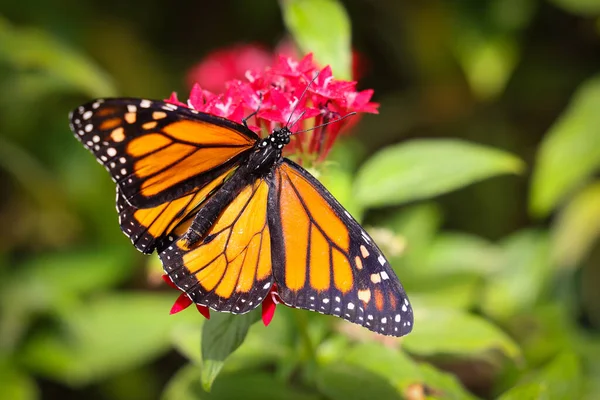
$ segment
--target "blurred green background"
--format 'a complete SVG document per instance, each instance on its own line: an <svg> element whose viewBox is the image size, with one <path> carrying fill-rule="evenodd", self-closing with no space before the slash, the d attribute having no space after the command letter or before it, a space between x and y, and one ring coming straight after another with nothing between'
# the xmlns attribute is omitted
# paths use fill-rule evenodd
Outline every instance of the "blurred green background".
<svg viewBox="0 0 600 400"><path fill-rule="evenodd" d="M206 399L425 399L559 399L600 399L600 0L380 0L184 1L180 2L62 1L21 0L0 4L0 349L0 399ZM188 71L211 52L241 43L256 43L272 50L291 40L342 76L348 73L351 47L359 59L359 89L374 88L381 114L364 116L352 133L339 143L320 172L321 179L368 229L390 259L414 305L415 331L403 339L384 338L331 317L278 307L273 323L266 329L254 314L232 318L214 313L209 323L191 309L170 317L167 312L178 294L161 284L159 260L138 254L119 230L114 203L114 184L89 153L73 138L68 126L67 111L92 98L110 96L165 98L174 90L186 99Z"/></svg>

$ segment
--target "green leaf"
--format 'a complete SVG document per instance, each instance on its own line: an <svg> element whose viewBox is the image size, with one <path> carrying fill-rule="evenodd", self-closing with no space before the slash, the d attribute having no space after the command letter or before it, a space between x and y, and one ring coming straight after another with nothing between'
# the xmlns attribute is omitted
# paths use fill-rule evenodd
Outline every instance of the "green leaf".
<svg viewBox="0 0 600 400"><path fill-rule="evenodd" d="M330 65L335 76L340 79L352 80L351 63L351 36L350 23L346 12L342 4L335 0L281 0L280 2L283 14L283 18L286 25L302 52L307 53L312 52L319 63L323 65Z"/></svg>
<svg viewBox="0 0 600 400"><path fill-rule="evenodd" d="M546 135L538 151L535 167L533 173L529 205L530 211L534 216L543 217L547 215L561 202L590 176L600 165L600 130L596 127L600 126L600 75L586 82L578 89L567 108Z"/></svg>
<svg viewBox="0 0 600 400"><path fill-rule="evenodd" d="M162 396L163 400L195 399L224 400L242 398L246 400L277 400L281 399L300 400L316 400L320 398L315 395L308 394L293 388L279 380L274 379L272 375L256 372L248 372L224 373L216 380L210 394L203 389L200 378L201 370L197 366L188 365L178 371L168 384Z"/></svg>
<svg viewBox="0 0 600 400"><path fill-rule="evenodd" d="M524 400L522 399L550 400L550 397L547 392L545 385L538 383L528 383L526 384L517 385L501 395L497 400Z"/></svg>
<svg viewBox="0 0 600 400"><path fill-rule="evenodd" d="M237 315L226 313L213 313L208 321L203 325L201 346L203 367L202 370L202 379L203 387L206 391L210 391L212 385L222 368L228 356L236 350L243 342L251 325L259 319L259 313L255 311L241 315Z"/></svg>
<svg viewBox="0 0 600 400"><path fill-rule="evenodd" d="M100 252L96 250L85 250L67 253L46 254L19 264L12 275L4 277L0 285L0 348L7 349L13 348L33 314L71 307L82 295L114 286L130 276L132 263L131 250L126 251ZM16 303L13 299L21 299Z"/></svg>
<svg viewBox="0 0 600 400"><path fill-rule="evenodd" d="M560 354L540 371L527 381L531 383L536 383L544 389L548 399L578 399L582 389L582 374L580 362L576 355L570 352L565 352Z"/></svg>
<svg viewBox="0 0 600 400"><path fill-rule="evenodd" d="M84 305L77 306L63 311L61 329L40 331L27 345L20 355L24 364L41 375L63 382L71 386L79 386L91 383L147 363L170 348L170 332L174 324L184 321L196 320L201 317L192 312L183 312L171 317L168 312L173 301L173 295L154 295L129 293L100 298Z"/></svg>
<svg viewBox="0 0 600 400"><path fill-rule="evenodd" d="M320 368L317 374L316 382L318 390L329 399L334 400L342 400L401 399L400 395L385 378L363 368L363 367L340 362L338 363L328 364Z"/></svg>
<svg viewBox="0 0 600 400"><path fill-rule="evenodd" d="M39 391L34 379L18 370L14 369L14 366L7 360L0 360L0 399L21 400L34 400L40 398Z"/></svg>
<svg viewBox="0 0 600 400"><path fill-rule="evenodd" d="M434 197L490 177L510 173L521 173L524 168L523 162L515 156L499 150L461 140L449 139L418 139L385 148L377 153L364 164L358 173L354 188L357 200L363 207L377 207L395 205L421 199Z"/></svg>
<svg viewBox="0 0 600 400"><path fill-rule="evenodd" d="M501 320L509 319L516 313L525 311L534 306L549 280L553 271L549 256L550 250L548 235L544 232L533 230L524 230L509 237L500 244L503 252L502 263L497 274L491 276L485 288L481 306L485 313Z"/></svg>
<svg viewBox="0 0 600 400"><path fill-rule="evenodd" d="M358 368L363 368L386 379L401 394L407 395L414 386L426 386L431 392L443 394L444 398L463 399L474 399L463 387L458 380L450 374L444 373L425 363L417 363L409 357L405 353L393 348L387 348L380 344L374 343L367 343L358 345L343 353L343 361Z"/></svg>
<svg viewBox="0 0 600 400"><path fill-rule="evenodd" d="M226 371L232 371L253 368L258 368L267 364L273 365L273 364L297 355L292 345L294 339L297 334L297 329L292 322L292 314L298 311L285 307L278 307L276 314L267 328L261 323L255 323L251 326L245 339L241 346L233 353L228 357L224 369Z"/></svg>
<svg viewBox="0 0 600 400"><path fill-rule="evenodd" d="M411 291L409 297L411 301L424 307L431 308L443 307L467 310L478 304L481 289L482 279L472 274L463 274L450 276L439 279L426 274L419 277L417 281L413 276L409 279ZM406 275L400 274L401 279L404 283Z"/></svg>
<svg viewBox="0 0 600 400"><path fill-rule="evenodd" d="M511 359L518 359L521 353L517 344L500 329L481 317L458 310L446 308L425 308L413 302L415 320L413 332L404 339L403 346L408 352L421 356L448 355L485 358L489 357L493 350L499 350Z"/></svg>
<svg viewBox="0 0 600 400"><path fill-rule="evenodd" d="M473 400L478 399L469 393L462 385L459 379L453 374L439 370L430 364L426 363L420 363L419 365L423 378L428 388L433 388L434 395L429 398L434 399Z"/></svg>
<svg viewBox="0 0 600 400"><path fill-rule="evenodd" d="M343 359L346 363L367 369L371 372L385 378L401 393L411 385L417 383L422 383L422 377L418 366L407 354L395 349L385 348L382 344L368 343L358 345L345 352Z"/></svg>
<svg viewBox="0 0 600 400"><path fill-rule="evenodd" d="M600 181L596 181L586 187L575 195L560 212L552 228L552 251L553 259L559 266L568 267L572 267L578 264L589 252L600 235Z"/></svg>
<svg viewBox="0 0 600 400"><path fill-rule="evenodd" d="M489 275L498 269L501 256L500 250L494 245L488 241L480 237L464 233L452 232L446 232L437 236L428 250L428 256L422 272L440 276L461 273L473 273L483 276Z"/></svg>
<svg viewBox="0 0 600 400"><path fill-rule="evenodd" d="M581 15L586 16L596 16L600 15L600 3L596 0L551 0L554 4L572 13Z"/></svg>
<svg viewBox="0 0 600 400"><path fill-rule="evenodd" d="M48 74L56 81L61 82L66 86L79 90L91 97L104 97L116 95L116 90L112 81L107 74L91 61L59 41L47 32L32 28L14 28L5 20L0 17L0 60L10 64L19 71L34 71Z"/></svg>
<svg viewBox="0 0 600 400"><path fill-rule="evenodd" d="M519 59L519 46L513 35L508 34L492 35L483 33L477 30L462 27L456 36L454 48L457 58L463 69L472 91L479 98L485 100L491 99L501 94L509 80Z"/></svg>

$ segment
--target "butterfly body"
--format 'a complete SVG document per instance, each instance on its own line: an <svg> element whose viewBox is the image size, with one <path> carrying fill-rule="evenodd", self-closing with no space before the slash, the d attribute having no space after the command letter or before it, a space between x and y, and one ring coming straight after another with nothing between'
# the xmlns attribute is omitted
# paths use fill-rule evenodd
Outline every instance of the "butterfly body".
<svg viewBox="0 0 600 400"><path fill-rule="evenodd" d="M291 134L288 128L276 129L269 137L256 142L252 152L248 155L248 159L244 161L231 177L206 203L198 212L185 235L186 246L192 246L199 241L213 224L225 207L233 201L249 182L259 179L271 179L268 175L272 173L273 166L282 160L282 148L289 143Z"/></svg>
<svg viewBox="0 0 600 400"><path fill-rule="evenodd" d="M383 254L368 234L327 190L324 186L304 169L282 155L282 150L290 141L291 131L286 127L275 129L268 138L261 139L245 126L225 119L161 101L138 99L101 99L86 104L73 111L70 118L74 134L109 172L117 185L117 208L121 228L137 249L145 253L157 252L170 279L195 302L217 311L244 313L256 308L275 287L282 302L290 306L337 316L382 334L401 336L411 331L413 320L412 309L403 288Z"/></svg>

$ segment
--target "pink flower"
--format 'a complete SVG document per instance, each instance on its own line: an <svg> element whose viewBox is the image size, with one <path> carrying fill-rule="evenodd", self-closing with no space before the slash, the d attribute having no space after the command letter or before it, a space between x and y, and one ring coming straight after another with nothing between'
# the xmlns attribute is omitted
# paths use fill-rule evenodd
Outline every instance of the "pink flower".
<svg viewBox="0 0 600 400"><path fill-rule="evenodd" d="M201 83L195 83L192 88L186 106L204 112L220 116L241 123L244 117L258 111L255 116L248 121L249 127L262 136L266 136L277 127L288 126L292 132L310 130L292 137L294 144L286 149L286 155L295 155L301 160L323 161L343 129L358 119L354 117L338 121L341 118L353 112L377 113L378 104L371 102L373 90L356 91L356 82L335 79L329 66L319 69L313 60L312 53L299 60L283 55L278 56L273 66L260 69L247 70L242 79L233 79L224 83L222 91L216 95ZM173 93L167 101L174 104L183 105Z"/></svg>
<svg viewBox="0 0 600 400"><path fill-rule="evenodd" d="M242 78L229 80L223 84L218 95L207 89L206 83L198 82L193 84L187 103L180 102L174 92L166 101L178 105L219 116L241 123L245 117L254 113L253 117L247 122L250 128L263 137L268 136L274 128L286 126L293 132L298 132L292 138L293 144L286 148L287 155L297 156L299 161L308 160L315 162L323 161L339 135L356 117L341 119L351 113L377 113L378 104L371 102L373 90L356 91L356 82L339 80L334 77L329 66L319 69L309 54L300 60L285 56L279 56L273 67L245 71ZM275 284L262 303L262 317L264 324L268 325L273 318L276 306L280 301ZM189 306L192 302L184 292L174 304L171 313L179 312ZM206 318L210 317L208 308L198 305L198 309ZM163 276L166 282L175 287L169 277ZM232 54L227 54L228 60L233 63Z"/></svg>

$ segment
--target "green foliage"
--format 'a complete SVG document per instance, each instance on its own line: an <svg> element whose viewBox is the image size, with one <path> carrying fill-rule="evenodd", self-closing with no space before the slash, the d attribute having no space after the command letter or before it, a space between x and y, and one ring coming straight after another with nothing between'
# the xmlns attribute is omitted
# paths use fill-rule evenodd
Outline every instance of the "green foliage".
<svg viewBox="0 0 600 400"><path fill-rule="evenodd" d="M415 309L415 332L406 338L402 346L409 352L421 356L448 355L458 357L489 357L487 353L496 350L516 361L520 356L520 350L517 344L498 328L479 316L472 315L460 310L439 308L420 308L417 302ZM440 328L445 332L440 336Z"/></svg>
<svg viewBox="0 0 600 400"><path fill-rule="evenodd" d="M206 322L202 331L202 358L203 362L202 377L203 386L205 390L209 390L214 380L224 365L226 358L242 344L252 323L258 320L256 312L240 316L236 316L232 314L218 314L212 317L212 319Z"/></svg>
<svg viewBox="0 0 600 400"><path fill-rule="evenodd" d="M64 90L79 91L91 97L114 96L116 91L110 78L86 57L74 51L61 43L46 32L35 29L20 29L14 28L5 20L0 18L0 62L6 63L18 70L22 74L18 83L13 89L29 89L30 92L39 91L41 85L51 93Z"/></svg>
<svg viewBox="0 0 600 400"><path fill-rule="evenodd" d="M573 97L569 106L547 134L539 149L533 176L530 203L531 212L537 216L546 216L578 186L597 170L600 165L600 132L597 128L600 124L600 115L597 111L600 107L600 77L596 77L584 83Z"/></svg>
<svg viewBox="0 0 600 400"><path fill-rule="evenodd" d="M351 38L350 23L344 7L336 0L281 0L283 17L287 27L303 53L312 52L318 61L324 65L330 65L335 75L340 78L348 80L352 78L351 67Z"/></svg>
<svg viewBox="0 0 600 400"><path fill-rule="evenodd" d="M600 234L600 182L596 181L582 189L580 192L574 195L560 212L556 219L555 225L553 228L553 257L555 262L560 266L572 267L578 265L585 257L589 253Z"/></svg>
<svg viewBox="0 0 600 400"><path fill-rule="evenodd" d="M358 172L355 189L356 195L361 204L366 207L394 205L436 196L493 176L508 173L520 173L523 169L523 164L518 158L501 151L470 143L454 140L415 140L388 147L374 155Z"/></svg>
<svg viewBox="0 0 600 400"><path fill-rule="evenodd" d="M261 3L237 1L225 14L218 2L195 4L186 9L146 1L144 12L126 2L116 10L113 3L66 2L63 8L38 0L0 6L0 226L0 391L1 399L79 398L248 399L334 400L339 399L600 399L600 295L596 292L600 262L600 129L600 81L597 61L599 8L596 0L552 0L554 7L532 0L446 1L423 4L392 1L285 0ZM367 229L387 256L413 303L416 326L405 339L384 338L330 316L280 306L268 328L258 322L260 309L242 316L212 312L208 322L193 310L167 315L179 292L160 286L160 261L137 254L120 232L114 209L114 184L68 132L66 113L79 103L97 96L164 96L179 88L181 100L188 94L180 86L187 70L206 53L235 41L261 41L274 45L284 26L302 52L312 51L320 64L330 64L337 78L357 79L360 89L374 87L381 115L361 118L352 138L343 136L315 174ZM548 27L561 27L559 35L548 34ZM353 49L364 55L353 64Z"/></svg>
<svg viewBox="0 0 600 400"><path fill-rule="evenodd" d="M172 318L166 313L172 300L171 296L128 293L99 298L84 305L76 305L62 311L60 328L40 330L29 342L21 354L22 362L32 370L42 375L73 385L84 385L110 375L142 365L166 351L170 344L170 331L177 322L190 315ZM163 310L163 314L157 314L156 310Z"/></svg>

